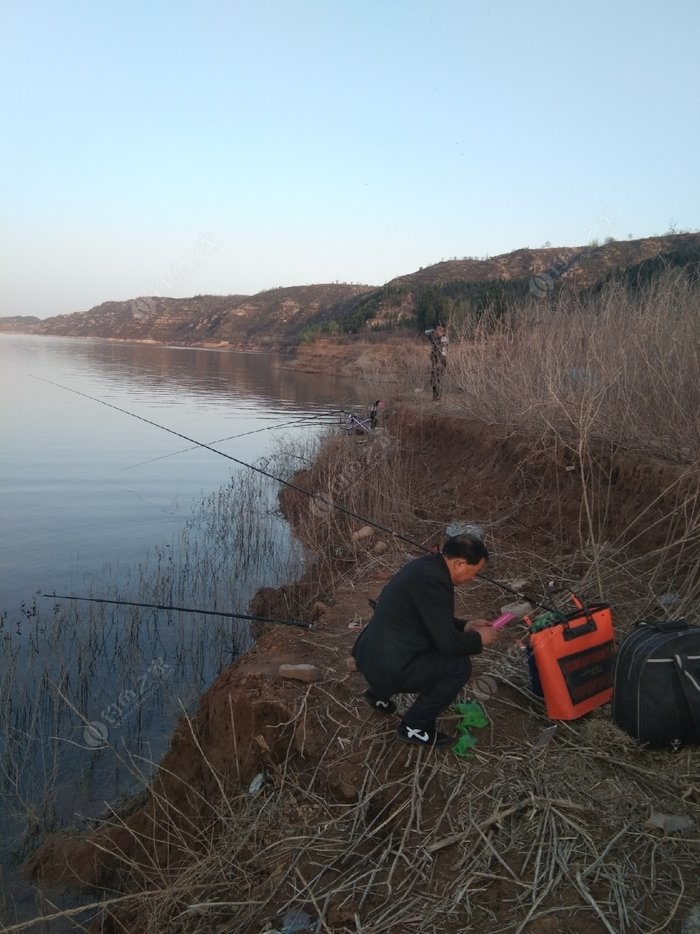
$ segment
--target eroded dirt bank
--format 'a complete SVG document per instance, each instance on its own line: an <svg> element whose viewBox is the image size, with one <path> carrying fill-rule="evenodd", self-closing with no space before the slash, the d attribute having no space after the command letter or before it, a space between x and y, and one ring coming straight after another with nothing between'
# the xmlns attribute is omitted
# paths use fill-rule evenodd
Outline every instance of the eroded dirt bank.
<svg viewBox="0 0 700 934"><path fill-rule="evenodd" d="M697 752L644 752L611 725L605 708L579 721L558 724L552 736L541 702L530 696L518 629L507 630L498 646L476 659L472 683L489 717L472 758L410 750L391 740L396 722L373 713L362 701L363 680L344 665L351 645L385 579L411 555L411 547L376 530L353 543L360 523L349 519L335 526L333 583L305 588L306 615L318 619L312 631L270 626L254 647L215 681L190 719L182 718L144 803L89 835L59 835L47 841L30 860L26 872L46 884L151 893L145 901L112 909L102 930L270 931L287 909L301 908L327 931L638 931L664 923L673 931L700 898L692 834L665 835L647 824L653 811L700 818ZM492 572L505 579L526 576L535 590L552 574L567 581L584 580L593 541L642 557L671 535L676 506L691 494L698 480L674 467L607 450L582 465L568 449L549 449L453 414L405 408L387 414L382 436L358 441L351 458L392 457L411 479L409 536L430 545L456 516L481 522L494 553ZM460 616L494 616L509 598L485 583L464 591ZM305 535L309 498L294 493L283 498L292 523ZM319 680L309 683L279 677L281 664L314 664ZM621 629L632 624L636 606L623 581L616 613ZM303 487L328 492L319 465L298 479ZM259 793L248 792L255 776L265 776ZM288 594L260 595L289 606ZM362 484L362 470L352 473L352 483Z"/></svg>
<svg viewBox="0 0 700 934"><path fill-rule="evenodd" d="M320 338L296 347L288 365L296 371L306 372L333 373L349 378L366 377L369 372L386 379L392 379L401 368L401 362L407 355L422 354L427 362L429 351L426 339L417 334L406 334L378 335L372 340L359 338L347 339Z"/></svg>

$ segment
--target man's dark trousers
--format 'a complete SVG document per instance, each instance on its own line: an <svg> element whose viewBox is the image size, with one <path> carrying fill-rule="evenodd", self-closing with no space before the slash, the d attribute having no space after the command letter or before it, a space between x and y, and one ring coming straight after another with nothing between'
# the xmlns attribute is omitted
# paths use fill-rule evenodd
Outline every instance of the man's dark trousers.
<svg viewBox="0 0 700 934"><path fill-rule="evenodd" d="M418 697L401 719L410 727L422 729L433 729L437 718L455 699L468 680L471 673L471 663L469 657L450 657L436 652L416 658L415 671L411 672L395 693L417 693ZM379 691L370 686L375 696L384 699Z"/></svg>

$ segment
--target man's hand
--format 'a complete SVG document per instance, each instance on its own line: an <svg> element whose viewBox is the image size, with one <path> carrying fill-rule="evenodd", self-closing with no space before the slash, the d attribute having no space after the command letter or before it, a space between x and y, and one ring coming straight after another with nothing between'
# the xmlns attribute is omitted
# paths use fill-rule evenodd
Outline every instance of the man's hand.
<svg viewBox="0 0 700 934"><path fill-rule="evenodd" d="M489 620L481 619L474 619L476 620L471 620L465 623L464 628L465 633L471 629L478 629L486 626L490 626Z"/></svg>
<svg viewBox="0 0 700 934"><path fill-rule="evenodd" d="M485 647L492 644L500 635L500 631L493 629L489 621L480 619L468 622L464 628L464 632L473 631L478 632L481 638L482 644Z"/></svg>

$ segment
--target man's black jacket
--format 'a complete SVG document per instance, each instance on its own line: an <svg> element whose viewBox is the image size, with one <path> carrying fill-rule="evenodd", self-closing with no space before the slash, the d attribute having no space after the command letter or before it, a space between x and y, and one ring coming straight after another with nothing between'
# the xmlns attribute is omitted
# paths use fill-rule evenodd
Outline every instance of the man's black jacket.
<svg viewBox="0 0 700 934"><path fill-rule="evenodd" d="M441 554L428 554L408 563L389 582L382 591L371 619L356 641L352 651L358 668L373 688L385 696L402 691L410 692L419 688L424 667L420 660L437 653L450 657L475 655L483 650L479 632L462 632L465 621L454 618L454 588L446 562Z"/></svg>

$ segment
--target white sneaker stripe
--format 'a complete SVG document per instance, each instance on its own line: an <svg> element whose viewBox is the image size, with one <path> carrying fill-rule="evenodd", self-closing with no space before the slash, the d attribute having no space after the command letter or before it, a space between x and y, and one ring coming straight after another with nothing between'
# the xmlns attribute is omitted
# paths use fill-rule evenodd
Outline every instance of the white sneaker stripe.
<svg viewBox="0 0 700 934"><path fill-rule="evenodd" d="M418 729L406 727L407 731L407 735L409 739L415 738L422 742L429 742L429 734L425 731Z"/></svg>

